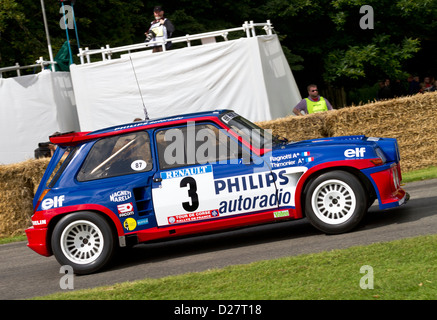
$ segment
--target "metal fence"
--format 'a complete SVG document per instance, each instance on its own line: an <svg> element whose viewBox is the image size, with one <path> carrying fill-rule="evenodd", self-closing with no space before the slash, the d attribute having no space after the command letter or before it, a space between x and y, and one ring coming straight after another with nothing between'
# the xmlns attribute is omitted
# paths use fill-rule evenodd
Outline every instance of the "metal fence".
<svg viewBox="0 0 437 320"><path fill-rule="evenodd" d="M272 35L273 27L269 19L264 23L257 23L245 21L240 27L191 35L188 34L184 36L163 40L146 42L112 48L108 45L99 49L79 48L79 52L78 56L81 64L87 63L91 63L91 55L101 55L102 60L111 60L112 55L116 53L120 53L146 49L156 45L161 45L163 51L166 51L166 43L170 42L174 44L179 43L185 43L187 47L191 47L193 41L200 40L201 44L216 43L216 37L221 37L224 41L228 41L228 37L229 33L244 32L247 38L256 36L256 28L262 28L267 35ZM40 59L36 61L36 64L23 66L17 63L13 66L0 68L0 78L3 78L3 73L15 71L17 76L21 76L21 70L40 68L42 72L47 66L51 66L51 70L55 71L54 66L57 62L53 61L45 61L41 56Z"/></svg>
<svg viewBox="0 0 437 320"><path fill-rule="evenodd" d="M47 65L48 66L51 66L53 72L54 70L54 65L57 63L54 61L45 61L42 56L36 62L36 64L30 65L22 66L18 63L17 63L13 66L6 67L0 68L0 78L3 78L3 73L10 72L16 72L16 76L21 76L21 70L30 69L41 68L41 71L45 69Z"/></svg>
<svg viewBox="0 0 437 320"><path fill-rule="evenodd" d="M216 42L216 37L220 37L227 41L229 33L234 32L245 32L246 37L256 37L256 27L261 27L267 35L272 35L273 27L269 19L264 23L257 23L245 21L243 25L240 27L192 35L188 34L184 36L163 40L146 42L130 45L112 48L108 45L99 49L90 49L87 47L84 49L80 48L78 56L79 56L81 64L87 63L91 63L91 55L101 55L102 60L111 60L112 55L116 53L129 52L136 50L143 50L156 45L161 45L163 51L166 51L166 43L171 42L172 44L181 43L185 43L188 47L192 46L192 42L196 40L200 40L202 44L212 43Z"/></svg>

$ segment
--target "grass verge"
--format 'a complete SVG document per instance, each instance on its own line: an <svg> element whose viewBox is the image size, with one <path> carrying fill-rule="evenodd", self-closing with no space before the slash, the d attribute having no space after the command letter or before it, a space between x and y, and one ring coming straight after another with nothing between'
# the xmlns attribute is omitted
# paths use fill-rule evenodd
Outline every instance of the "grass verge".
<svg viewBox="0 0 437 320"><path fill-rule="evenodd" d="M403 183L407 183L416 181L420 181L430 179L437 178L437 167L429 167L429 168L411 171L411 172L402 173L402 181Z"/></svg>
<svg viewBox="0 0 437 320"><path fill-rule="evenodd" d="M339 300L434 300L437 296L437 249L437 235L430 235L384 243L380 243L321 253L297 256L234 266L197 273L193 273L156 279L148 279L85 290L74 291L46 296L39 299L120 300L223 300L287 300L291 299L320 300L324 299ZM371 286L369 267L359 272L363 266L370 266L373 271L373 288L364 289L360 286Z"/></svg>

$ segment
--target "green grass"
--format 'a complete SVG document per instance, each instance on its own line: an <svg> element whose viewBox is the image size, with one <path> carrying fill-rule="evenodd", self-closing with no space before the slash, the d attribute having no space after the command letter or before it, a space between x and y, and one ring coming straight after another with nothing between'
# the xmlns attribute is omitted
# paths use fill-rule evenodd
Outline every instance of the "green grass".
<svg viewBox="0 0 437 320"><path fill-rule="evenodd" d="M402 173L402 182L405 183L430 179L437 178L437 167L429 167L429 168L412 171L410 172Z"/></svg>
<svg viewBox="0 0 437 320"><path fill-rule="evenodd" d="M0 238L0 244L4 244L14 242L23 241L27 240L27 238L25 234L22 234L24 235L20 235L11 237Z"/></svg>
<svg viewBox="0 0 437 320"><path fill-rule="evenodd" d="M293 299L374 300L434 300L437 296L437 235L431 235L346 249L284 258L234 266L197 273L191 273L178 276L171 276L159 279L148 279L86 290L79 290L46 296L41 299L75 299L166 300L221 300L225 299L238 300L284 300ZM360 268L365 265L373 267L374 289L361 289L360 281L367 273L360 273Z"/></svg>

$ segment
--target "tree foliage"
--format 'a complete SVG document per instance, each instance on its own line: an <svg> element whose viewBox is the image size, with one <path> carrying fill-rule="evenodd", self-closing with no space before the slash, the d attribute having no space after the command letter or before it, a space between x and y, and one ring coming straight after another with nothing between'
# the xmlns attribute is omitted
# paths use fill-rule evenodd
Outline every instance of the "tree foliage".
<svg viewBox="0 0 437 320"><path fill-rule="evenodd" d="M355 85L359 82L371 84L384 77L399 78L410 72L437 73L437 66L434 58L437 39L435 31L437 26L437 1L433 0L316 0L222 0L168 0L162 2L167 16L171 19L176 27L175 36L235 27L247 20L262 21L271 20L280 39L287 58L299 82L322 82L342 86ZM112 47L142 42L152 16L152 8L157 3L147 0L98 0L90 1L78 0L74 6L81 47L99 48L109 43ZM12 65L16 62L23 64L32 64L40 56L48 57L40 1L28 0L0 0L0 67ZM59 50L66 39L66 32L59 27L61 17L59 1L45 0L45 6L54 51ZM364 5L372 6L374 14L374 29L360 29L360 20L363 16L359 9ZM74 47L74 32L70 30L70 35Z"/></svg>

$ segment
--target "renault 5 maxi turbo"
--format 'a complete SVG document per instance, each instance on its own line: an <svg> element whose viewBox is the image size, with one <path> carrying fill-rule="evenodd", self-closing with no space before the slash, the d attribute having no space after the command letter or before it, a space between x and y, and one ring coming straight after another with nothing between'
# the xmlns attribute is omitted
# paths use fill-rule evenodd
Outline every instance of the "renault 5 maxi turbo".
<svg viewBox="0 0 437 320"><path fill-rule="evenodd" d="M345 233L357 227L370 206L377 198L380 210L399 206L407 202L409 196L401 187L400 153L396 139L359 136L335 137L293 142L277 138L229 109L131 123L91 132L70 133L49 137L57 148L47 168L34 198L33 226L26 230L29 248L44 256L54 255L61 265L70 265L78 275L97 271L107 264L117 248L146 242L272 222L306 218L316 228L328 234Z"/></svg>

